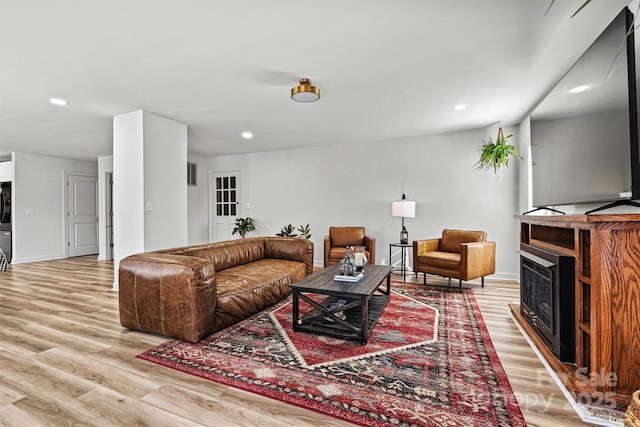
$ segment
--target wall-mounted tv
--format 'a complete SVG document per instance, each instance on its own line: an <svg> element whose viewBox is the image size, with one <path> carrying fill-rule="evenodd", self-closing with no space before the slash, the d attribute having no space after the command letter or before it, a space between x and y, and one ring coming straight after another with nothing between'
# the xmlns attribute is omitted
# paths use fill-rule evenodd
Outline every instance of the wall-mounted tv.
<svg viewBox="0 0 640 427"><path fill-rule="evenodd" d="M633 21L633 15L626 7L612 22L533 111L531 115L531 133L533 206L537 208L590 203L635 204L631 200L640 198L640 167L638 157L638 135L634 35L626 37L627 31Z"/></svg>

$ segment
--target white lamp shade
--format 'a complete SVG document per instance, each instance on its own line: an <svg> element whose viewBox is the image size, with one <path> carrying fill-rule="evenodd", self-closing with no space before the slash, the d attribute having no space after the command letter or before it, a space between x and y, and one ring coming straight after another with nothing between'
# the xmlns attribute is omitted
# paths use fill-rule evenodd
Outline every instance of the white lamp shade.
<svg viewBox="0 0 640 427"><path fill-rule="evenodd" d="M415 201L402 200L400 201L396 201L392 202L392 216L394 217L415 218Z"/></svg>

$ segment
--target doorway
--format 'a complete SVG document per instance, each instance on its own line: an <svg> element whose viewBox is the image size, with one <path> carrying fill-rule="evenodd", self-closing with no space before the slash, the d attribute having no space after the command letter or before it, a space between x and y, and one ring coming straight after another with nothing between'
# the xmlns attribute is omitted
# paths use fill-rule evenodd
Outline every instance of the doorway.
<svg viewBox="0 0 640 427"><path fill-rule="evenodd" d="M235 225L235 221L241 214L241 208L240 203L242 199L241 192L240 171L232 171L228 172L210 172L209 177L209 241L214 242L232 239L232 232Z"/></svg>
<svg viewBox="0 0 640 427"><path fill-rule="evenodd" d="M105 244L106 248L105 255L105 260L113 260L114 252L113 227L113 172L107 172L105 179L105 237Z"/></svg>
<svg viewBox="0 0 640 427"><path fill-rule="evenodd" d="M67 257L74 257L94 254L98 254L98 176L86 175L66 174L66 208L67 220L66 224L67 232Z"/></svg>

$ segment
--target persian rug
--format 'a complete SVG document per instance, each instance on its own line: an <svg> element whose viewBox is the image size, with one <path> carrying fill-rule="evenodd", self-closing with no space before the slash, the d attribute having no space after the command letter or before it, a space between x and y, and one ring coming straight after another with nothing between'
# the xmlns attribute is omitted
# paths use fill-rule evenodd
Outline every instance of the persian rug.
<svg viewBox="0 0 640 427"><path fill-rule="evenodd" d="M374 328L366 345L325 336L291 331L292 306L290 298L246 320L225 329L195 344L172 339L141 354L139 358L204 378L364 426L527 426L505 373L496 354L472 291L464 288L462 292L451 289L393 282L390 301Z"/></svg>

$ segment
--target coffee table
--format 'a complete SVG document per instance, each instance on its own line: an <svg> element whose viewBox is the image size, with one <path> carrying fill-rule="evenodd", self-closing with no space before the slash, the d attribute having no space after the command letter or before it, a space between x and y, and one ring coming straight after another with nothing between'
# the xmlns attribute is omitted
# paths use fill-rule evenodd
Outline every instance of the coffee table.
<svg viewBox="0 0 640 427"><path fill-rule="evenodd" d="M290 285L292 289L293 305L293 330L326 335L358 341L362 344L366 344L373 328L390 298L390 282L391 266L365 265L364 269L364 277L357 282L335 281L333 276L339 274L339 264L324 269ZM300 300L306 301L312 308L307 313L300 314ZM330 308L330 305L341 299L347 301L343 306ZM347 316L345 320L335 315L340 312ZM386 279L386 288L383 283Z"/></svg>

